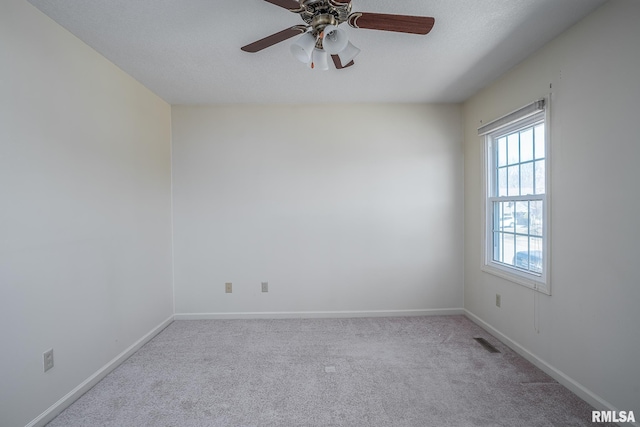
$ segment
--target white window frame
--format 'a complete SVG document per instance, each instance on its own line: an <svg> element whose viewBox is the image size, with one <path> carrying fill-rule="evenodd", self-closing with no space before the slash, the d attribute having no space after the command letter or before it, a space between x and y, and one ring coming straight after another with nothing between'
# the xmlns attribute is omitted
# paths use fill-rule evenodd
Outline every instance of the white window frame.
<svg viewBox="0 0 640 427"><path fill-rule="evenodd" d="M537 101L479 128L478 133L484 137L483 166L483 220L482 261L481 270L551 296L550 269L550 210L549 206L550 192L550 111L549 98ZM510 196L506 199L492 195L492 189L495 184L494 144L500 137L544 121L545 127L545 193L536 195ZM542 246L542 273L538 274L505 264L493 260L493 208L493 203L500 200L511 201L542 201L543 205Z"/></svg>

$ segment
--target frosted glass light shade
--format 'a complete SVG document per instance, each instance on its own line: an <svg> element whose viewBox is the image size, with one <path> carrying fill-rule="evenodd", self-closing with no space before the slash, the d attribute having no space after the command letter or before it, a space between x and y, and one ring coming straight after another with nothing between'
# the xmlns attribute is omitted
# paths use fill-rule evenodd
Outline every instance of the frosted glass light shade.
<svg viewBox="0 0 640 427"><path fill-rule="evenodd" d="M356 47L350 42L348 42L346 47L342 51L338 53L340 60L343 65L347 65L351 61L360 53L360 49Z"/></svg>
<svg viewBox="0 0 640 427"><path fill-rule="evenodd" d="M311 33L307 32L297 39L296 42L291 45L290 49L292 54L300 61L304 63L309 63L316 43L316 39Z"/></svg>
<svg viewBox="0 0 640 427"><path fill-rule="evenodd" d="M324 29L323 47L326 52L331 55L337 54L347 47L349 42L347 34L344 30L332 25L327 25Z"/></svg>
<svg viewBox="0 0 640 427"><path fill-rule="evenodd" d="M328 55L326 51L318 49L314 49L313 52L311 61L309 64L312 69L317 70L329 70L328 59Z"/></svg>

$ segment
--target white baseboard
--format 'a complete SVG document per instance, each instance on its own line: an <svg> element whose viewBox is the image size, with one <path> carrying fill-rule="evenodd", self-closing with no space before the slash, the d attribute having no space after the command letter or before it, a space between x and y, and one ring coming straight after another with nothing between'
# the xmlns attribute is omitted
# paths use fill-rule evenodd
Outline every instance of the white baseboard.
<svg viewBox="0 0 640 427"><path fill-rule="evenodd" d="M371 317L392 317L415 316L452 315L462 315L466 312L461 308L453 308L449 309L431 309L409 310L385 310L363 311L314 311L292 312L246 312L224 313L178 313L174 315L174 320L204 320L227 319L286 319L309 318L348 318Z"/></svg>
<svg viewBox="0 0 640 427"><path fill-rule="evenodd" d="M472 321L484 329L503 343L557 381L592 406L597 410L616 411L620 411L611 404L582 385L564 373L537 356L515 341L506 336L471 312L465 309L464 314ZM640 426L638 423L629 424L625 423L627 425Z"/></svg>
<svg viewBox="0 0 640 427"><path fill-rule="evenodd" d="M52 420L64 410L122 363L174 321L174 316L172 315L109 362L46 410L24 427L42 427Z"/></svg>

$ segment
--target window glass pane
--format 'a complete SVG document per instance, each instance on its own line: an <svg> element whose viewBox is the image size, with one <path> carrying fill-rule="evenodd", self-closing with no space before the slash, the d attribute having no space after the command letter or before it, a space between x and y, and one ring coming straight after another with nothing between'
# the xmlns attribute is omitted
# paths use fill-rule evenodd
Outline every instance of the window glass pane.
<svg viewBox="0 0 640 427"><path fill-rule="evenodd" d="M515 164L519 162L519 133L515 133L507 136L507 156L508 164Z"/></svg>
<svg viewBox="0 0 640 427"><path fill-rule="evenodd" d="M529 270L538 274L542 272L542 262L543 256L542 247L542 238L535 237L531 237L530 240L529 266Z"/></svg>
<svg viewBox="0 0 640 427"><path fill-rule="evenodd" d="M541 125L536 126L534 131L535 145L535 159L541 159L545 157L545 139L544 124L539 124Z"/></svg>
<svg viewBox="0 0 640 427"><path fill-rule="evenodd" d="M529 210L528 206L529 202L524 201L522 202L516 202L515 205L515 217L514 215L516 226L516 231L519 233L528 233L529 217Z"/></svg>
<svg viewBox="0 0 640 427"><path fill-rule="evenodd" d="M525 249L517 251L514 257L514 263L515 267L525 270L531 271L531 267L535 265L540 264L537 254ZM522 248L524 248L526 239L527 238L523 237L523 243Z"/></svg>
<svg viewBox="0 0 640 427"><path fill-rule="evenodd" d="M504 208L503 207L504 216L503 218L504 230L508 232L515 232L515 218L513 212L514 212L513 208L514 204L513 202L503 202Z"/></svg>
<svg viewBox="0 0 640 427"><path fill-rule="evenodd" d="M534 190L533 186L534 182L533 167L533 163L526 163L521 165L521 195L529 195L534 194Z"/></svg>
<svg viewBox="0 0 640 427"><path fill-rule="evenodd" d="M507 162L506 163L507 158L506 149L506 137L503 137L499 139L498 138L497 147L498 166L505 166Z"/></svg>
<svg viewBox="0 0 640 427"><path fill-rule="evenodd" d="M543 242L542 238L538 237L530 237L530 249L533 253L533 251L542 252L543 246Z"/></svg>
<svg viewBox="0 0 640 427"><path fill-rule="evenodd" d="M507 175L508 173L508 196L515 196L520 194L519 181L519 166L517 165L515 166L511 166L507 168L508 170Z"/></svg>
<svg viewBox="0 0 640 427"><path fill-rule="evenodd" d="M533 160L533 153L534 149L533 138L533 128L530 128L520 134L520 161L523 162Z"/></svg>
<svg viewBox="0 0 640 427"><path fill-rule="evenodd" d="M503 233L496 232L494 235L494 261L495 261L510 265L513 265L513 260L515 241L515 235L507 233Z"/></svg>
<svg viewBox="0 0 640 427"><path fill-rule="evenodd" d="M540 160L535 162L535 194L545 194L545 160Z"/></svg>
<svg viewBox="0 0 640 427"><path fill-rule="evenodd" d="M493 231L498 231L500 228L500 219L502 215L501 208L501 203L499 202L494 202L493 205L493 214L492 218L493 226Z"/></svg>
<svg viewBox="0 0 640 427"><path fill-rule="evenodd" d="M529 222L529 226L530 234L536 236L543 236L543 201L530 201Z"/></svg>
<svg viewBox="0 0 640 427"><path fill-rule="evenodd" d="M494 229L498 231L502 231L515 232L515 223L512 210L512 202L494 202Z"/></svg>
<svg viewBox="0 0 640 427"><path fill-rule="evenodd" d="M528 261L529 257L529 238L526 236L517 235L516 238L516 249L515 254L512 261L512 265L521 268L527 268Z"/></svg>
<svg viewBox="0 0 640 427"><path fill-rule="evenodd" d="M493 250L493 254L492 258L494 262L495 261L501 262L502 257L503 259L502 252L502 233L497 232L493 232L493 243L494 241Z"/></svg>
<svg viewBox="0 0 640 427"><path fill-rule="evenodd" d="M507 168L502 168L498 170L498 182L497 186L498 192L497 196L506 196L507 194Z"/></svg>

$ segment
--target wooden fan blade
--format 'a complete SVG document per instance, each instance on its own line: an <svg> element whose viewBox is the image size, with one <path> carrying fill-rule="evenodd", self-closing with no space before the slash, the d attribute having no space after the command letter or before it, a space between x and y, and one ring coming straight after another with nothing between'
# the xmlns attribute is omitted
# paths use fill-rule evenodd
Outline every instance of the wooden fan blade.
<svg viewBox="0 0 640 427"><path fill-rule="evenodd" d="M347 64L343 66L341 62L340 57L337 55L331 55L331 57L336 68L337 69L343 69L354 65L354 61L352 60Z"/></svg>
<svg viewBox="0 0 640 427"><path fill-rule="evenodd" d="M295 0L264 0L266 1L277 6L287 9L293 12L296 12L302 10L299 2Z"/></svg>
<svg viewBox="0 0 640 427"><path fill-rule="evenodd" d="M407 33L425 35L429 33L433 27L435 22L435 18L417 16L369 13L353 13L349 15L348 20L349 25L355 28L361 28L368 29L389 31Z"/></svg>
<svg viewBox="0 0 640 427"><path fill-rule="evenodd" d="M307 27L303 25L297 25L271 35L245 46L240 49L244 51L251 53L255 53L264 49L271 46L295 36L306 32Z"/></svg>

